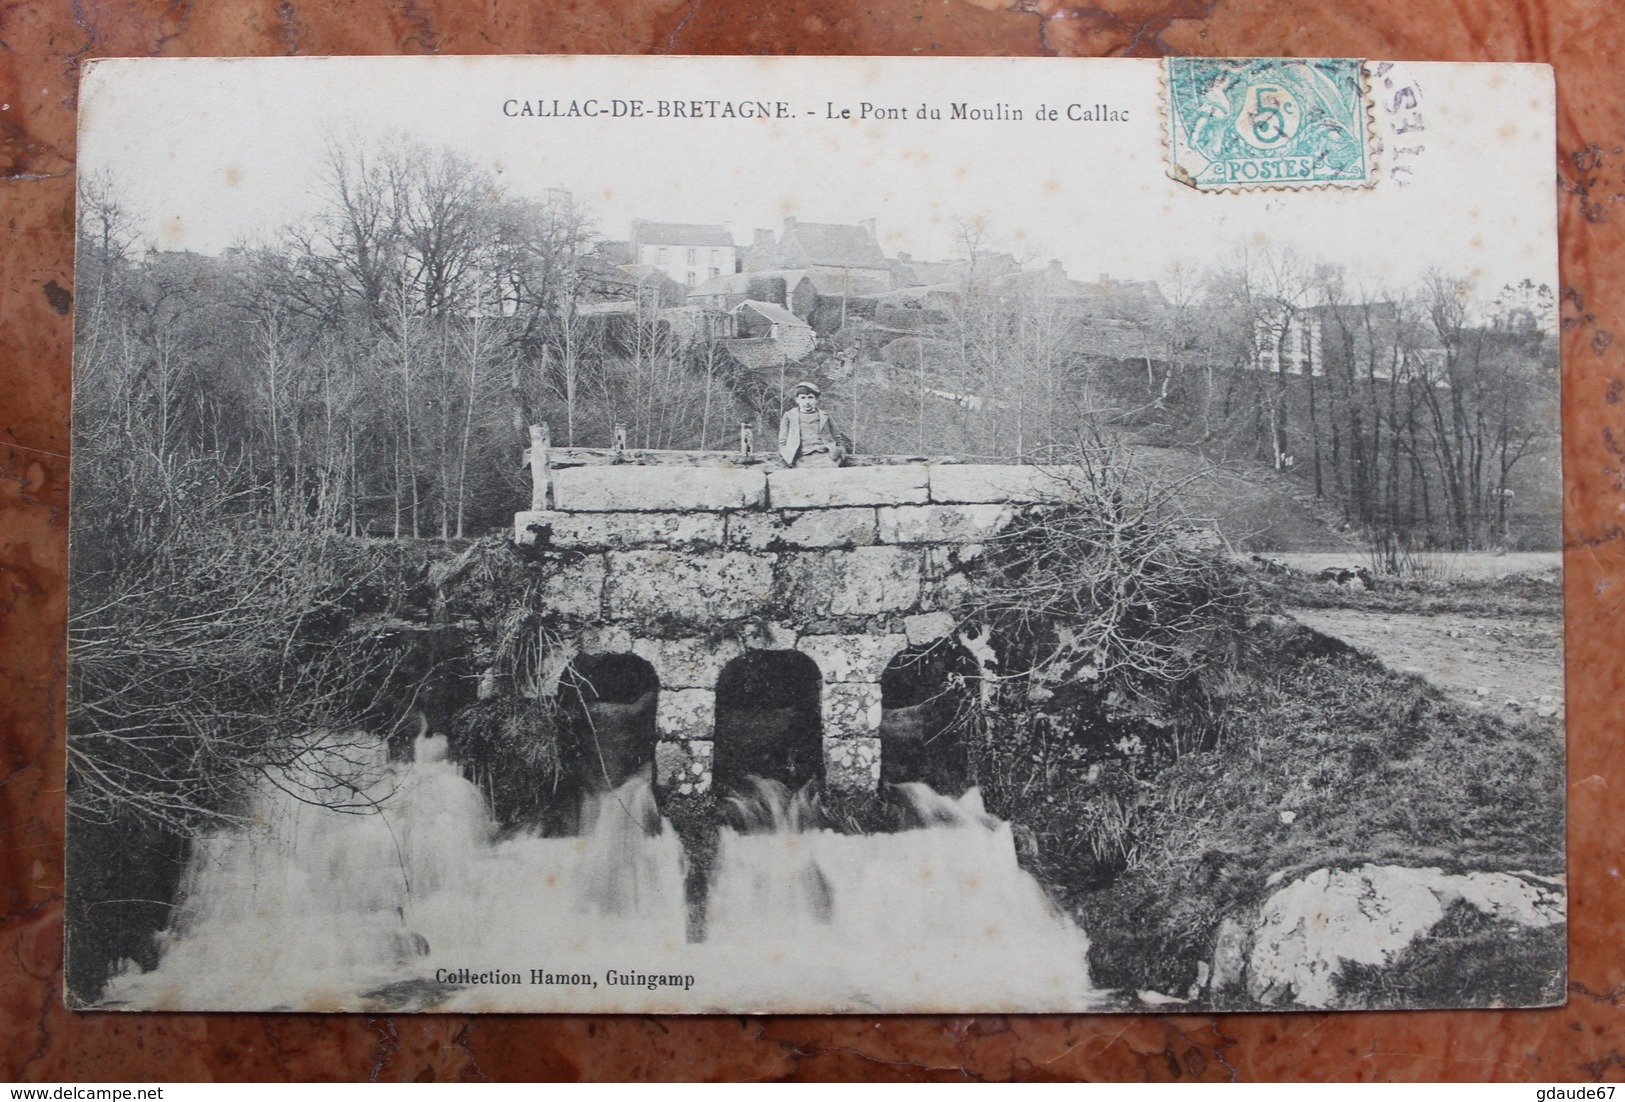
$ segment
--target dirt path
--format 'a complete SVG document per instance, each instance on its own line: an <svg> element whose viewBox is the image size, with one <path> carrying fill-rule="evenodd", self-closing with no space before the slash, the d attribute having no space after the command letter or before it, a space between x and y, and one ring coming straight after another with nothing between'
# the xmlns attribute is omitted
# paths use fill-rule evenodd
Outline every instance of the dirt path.
<svg viewBox="0 0 1625 1102"><path fill-rule="evenodd" d="M1508 713L1560 715L1564 698L1561 618L1498 618L1447 613L1434 615L1335 609L1292 609L1289 614L1308 627L1341 640L1398 671L1418 674L1459 700Z"/></svg>

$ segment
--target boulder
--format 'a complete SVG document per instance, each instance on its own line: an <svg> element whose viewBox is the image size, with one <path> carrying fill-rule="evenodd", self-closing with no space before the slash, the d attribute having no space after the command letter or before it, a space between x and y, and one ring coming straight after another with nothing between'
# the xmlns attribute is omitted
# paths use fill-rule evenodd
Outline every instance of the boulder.
<svg viewBox="0 0 1625 1102"><path fill-rule="evenodd" d="M1439 922L1448 907L1459 901L1507 924L1534 927L1553 925L1565 921L1565 900L1561 885L1524 874L1481 872L1446 874L1437 868L1366 865L1350 870L1321 868L1280 888L1265 901L1246 937L1233 918L1222 924L1213 967L1215 992L1235 984L1236 956L1246 951L1246 990L1253 1000L1266 1006L1291 1005L1310 1008L1338 1007L1337 977L1347 962L1385 967Z"/></svg>

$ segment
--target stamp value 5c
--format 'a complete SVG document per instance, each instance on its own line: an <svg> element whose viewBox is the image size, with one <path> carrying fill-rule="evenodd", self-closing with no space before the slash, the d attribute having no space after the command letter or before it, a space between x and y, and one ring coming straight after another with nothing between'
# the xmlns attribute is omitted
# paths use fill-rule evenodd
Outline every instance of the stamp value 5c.
<svg viewBox="0 0 1625 1102"><path fill-rule="evenodd" d="M1374 180L1367 81L1362 59L1270 59L1168 58L1165 66L1170 176L1203 191L1260 187L1369 186Z"/></svg>

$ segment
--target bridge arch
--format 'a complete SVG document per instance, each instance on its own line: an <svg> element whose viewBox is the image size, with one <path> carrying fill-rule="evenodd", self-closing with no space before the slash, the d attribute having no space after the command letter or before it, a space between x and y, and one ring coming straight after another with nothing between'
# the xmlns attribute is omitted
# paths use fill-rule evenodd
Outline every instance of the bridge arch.
<svg viewBox="0 0 1625 1102"><path fill-rule="evenodd" d="M737 790L750 775L776 780L794 788L823 777L823 737L821 715L822 673L811 657L794 650L752 650L729 661L723 668L716 684L716 699L713 776L716 787Z"/></svg>
<svg viewBox="0 0 1625 1102"><path fill-rule="evenodd" d="M940 792L958 794L971 782L969 734L973 707L981 695L982 666L968 650L950 637L908 647L892 658L881 675L880 778L883 783L925 782Z"/></svg>
<svg viewBox="0 0 1625 1102"><path fill-rule="evenodd" d="M653 761L657 735L656 718L660 685L654 669L647 660L632 654L607 653L578 656L572 664L569 678L560 686L567 723L567 767L588 790L614 788Z"/></svg>

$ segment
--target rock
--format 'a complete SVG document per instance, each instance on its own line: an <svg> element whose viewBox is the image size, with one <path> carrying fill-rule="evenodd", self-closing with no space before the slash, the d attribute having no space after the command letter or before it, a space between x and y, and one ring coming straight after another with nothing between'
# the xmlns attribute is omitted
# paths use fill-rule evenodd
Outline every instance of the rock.
<svg viewBox="0 0 1625 1102"><path fill-rule="evenodd" d="M1187 992L1189 999L1193 1000L1199 997L1206 988L1210 975L1209 964L1205 961L1199 961L1197 965L1197 975Z"/></svg>
<svg viewBox="0 0 1625 1102"><path fill-rule="evenodd" d="M1413 877L1414 870L1366 867L1353 871L1320 869L1278 890L1264 903L1248 963L1247 990L1255 1001L1268 1007L1291 1003L1310 1008L1329 1008L1337 1005L1336 979L1345 961L1382 966L1442 918L1445 910L1435 895Z"/></svg>
<svg viewBox="0 0 1625 1102"><path fill-rule="evenodd" d="M1433 889L1447 904L1459 899L1492 918L1522 926L1537 928L1566 922L1566 899L1562 889L1546 881L1527 879L1511 873L1473 872L1457 876L1441 877Z"/></svg>
<svg viewBox="0 0 1625 1102"><path fill-rule="evenodd" d="M1294 823L1297 816L1293 811L1286 810L1279 812L1278 818L1280 822L1285 825L1290 825Z"/></svg>
<svg viewBox="0 0 1625 1102"><path fill-rule="evenodd" d="M1521 702L1514 698L1508 698L1504 703L1504 707L1510 710L1516 711L1521 710L1523 706Z"/></svg>
<svg viewBox="0 0 1625 1102"><path fill-rule="evenodd" d="M1215 940L1211 977L1211 990L1216 997L1228 994L1240 994L1245 990L1248 958L1251 950L1252 931L1249 925L1234 917L1228 917L1221 921Z"/></svg>
<svg viewBox="0 0 1625 1102"><path fill-rule="evenodd" d="M1347 962L1386 967L1415 940L1431 931L1452 904L1462 902L1501 922L1528 927L1552 926L1566 920L1566 900L1561 885L1528 875L1485 872L1446 874L1439 869L1367 865L1351 870L1321 868L1280 888L1263 903L1246 957L1246 986L1249 997L1266 1006L1293 1004L1316 1009L1338 1006L1337 977ZM1216 993L1232 976L1242 925L1233 917L1222 924L1215 953L1214 986Z"/></svg>
<svg viewBox="0 0 1625 1102"><path fill-rule="evenodd" d="M666 466L593 465L558 469L553 474L555 510L577 512L658 511L684 512L760 508L766 503L767 480L764 470L720 467L684 467L680 471Z"/></svg>

